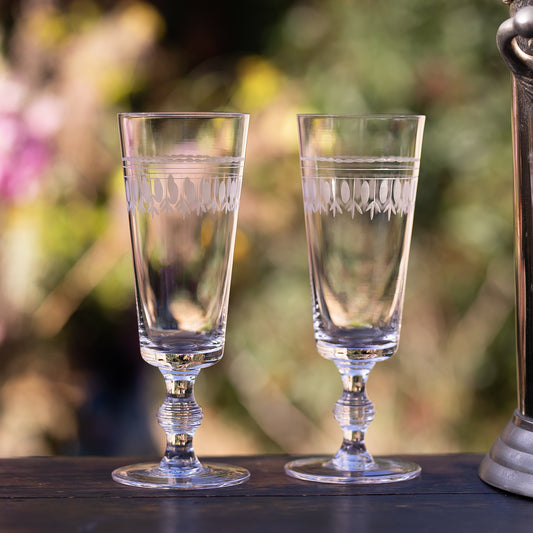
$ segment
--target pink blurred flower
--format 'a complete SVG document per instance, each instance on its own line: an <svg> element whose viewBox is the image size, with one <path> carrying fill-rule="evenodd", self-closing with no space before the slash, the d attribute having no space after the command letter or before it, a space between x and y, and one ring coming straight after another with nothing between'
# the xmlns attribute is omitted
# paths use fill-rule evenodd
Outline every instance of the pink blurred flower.
<svg viewBox="0 0 533 533"><path fill-rule="evenodd" d="M0 81L0 198L5 200L26 199L33 197L49 166L52 158L51 142L60 122L59 106L54 98L47 96L32 97L28 88L20 82L8 77L2 77Z"/></svg>

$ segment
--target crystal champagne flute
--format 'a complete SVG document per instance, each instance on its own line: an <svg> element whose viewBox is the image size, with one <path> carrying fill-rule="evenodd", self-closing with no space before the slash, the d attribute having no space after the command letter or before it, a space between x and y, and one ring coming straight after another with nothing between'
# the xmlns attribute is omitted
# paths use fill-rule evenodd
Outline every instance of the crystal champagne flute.
<svg viewBox="0 0 533 533"><path fill-rule="evenodd" d="M141 356L146 362L159 368L166 382L166 397L158 412L157 419L166 434L166 452L159 463L139 464L119 468L111 474L116 482L143 487L194 489L234 485L246 481L250 474L243 468L227 465L200 463L193 449L193 436L202 419L202 410L194 399L193 386L200 370L216 363L223 355L234 246L249 116L245 114L215 113L133 113L118 115L132 250Z"/></svg>
<svg viewBox="0 0 533 533"><path fill-rule="evenodd" d="M394 459L372 457L365 447L364 435L376 412L365 391L367 378L375 363L392 357L398 346L424 123L424 116L402 115L349 116L298 115L303 194L311 285L314 333L318 353L335 363L341 375L344 392L334 407L334 417L342 428L343 440L341 447L333 457L318 457L295 460L286 465L285 470L290 476L313 481L335 483L380 483L404 480L416 477L420 471L419 465Z"/></svg>

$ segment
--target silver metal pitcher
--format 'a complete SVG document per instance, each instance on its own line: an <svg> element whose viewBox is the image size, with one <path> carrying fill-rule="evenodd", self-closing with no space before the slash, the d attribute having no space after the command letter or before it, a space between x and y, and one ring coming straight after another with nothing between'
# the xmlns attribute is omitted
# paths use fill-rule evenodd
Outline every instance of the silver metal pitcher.
<svg viewBox="0 0 533 533"><path fill-rule="evenodd" d="M480 465L479 474L484 481L501 489L533 498L533 0L509 0L511 18L502 23L497 33L497 43L501 54L512 73L513 89L513 130L515 255L517 368L518 386L518 406L510 420Z"/></svg>

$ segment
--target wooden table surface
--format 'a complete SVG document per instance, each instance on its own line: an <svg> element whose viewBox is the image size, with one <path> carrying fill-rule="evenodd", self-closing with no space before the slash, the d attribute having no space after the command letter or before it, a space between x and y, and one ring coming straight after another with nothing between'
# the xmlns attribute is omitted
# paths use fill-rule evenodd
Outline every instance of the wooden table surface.
<svg viewBox="0 0 533 533"><path fill-rule="evenodd" d="M264 456L215 458L216 461L242 465L250 470L252 476L246 485L202 491L179 491L140 489L116 484L109 475L113 468L139 459L117 458L52 457L0 459L0 532L99 532L126 533L266 532L278 533L321 532L460 532L533 532L533 500L501 492L483 483L476 474L482 455L408 456L423 467L422 477L412 481L374 486L344 486L304 482L286 476L282 470L288 456Z"/></svg>

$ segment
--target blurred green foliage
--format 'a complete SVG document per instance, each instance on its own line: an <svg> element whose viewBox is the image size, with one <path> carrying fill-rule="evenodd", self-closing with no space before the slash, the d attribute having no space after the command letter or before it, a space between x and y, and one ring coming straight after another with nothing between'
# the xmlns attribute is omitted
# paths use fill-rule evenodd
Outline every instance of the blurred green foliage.
<svg viewBox="0 0 533 533"><path fill-rule="evenodd" d="M500 0L358 0L259 0L254 3L201 1L188 4L170 2L40 1L21 0L6 4L1 16L0 101L1 286L0 333L0 454L91 453L145 453L162 444L153 416L164 392L159 372L143 363L138 353L132 278L116 123L117 111L237 110L252 113L236 246L225 359L200 375L197 397L207 416L197 438L198 453L307 452L336 450L341 434L330 412L341 390L335 366L319 357L314 347L300 184L295 113L302 112L335 113L423 113L427 117L400 350L390 361L376 366L368 386L378 414L367 436L370 450L384 452L486 451L515 408L512 170L510 123L510 76L494 45L497 27L509 14Z"/></svg>

